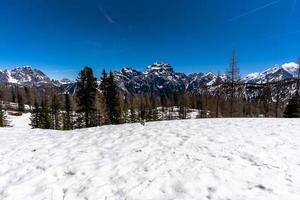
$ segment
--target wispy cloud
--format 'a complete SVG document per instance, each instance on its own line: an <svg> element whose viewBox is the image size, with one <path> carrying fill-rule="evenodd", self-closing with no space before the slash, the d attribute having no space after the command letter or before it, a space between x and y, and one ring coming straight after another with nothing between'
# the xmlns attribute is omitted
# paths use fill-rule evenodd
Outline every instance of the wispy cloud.
<svg viewBox="0 0 300 200"><path fill-rule="evenodd" d="M113 20L113 19L104 8L100 5L99 4L98 8L100 12L105 18L109 23L113 24L117 24L115 20Z"/></svg>
<svg viewBox="0 0 300 200"><path fill-rule="evenodd" d="M273 1L264 5L250 10L246 12L236 16L228 20L231 21L235 21L241 18L245 17L249 15L257 12L269 7L279 3L282 0L277 0Z"/></svg>

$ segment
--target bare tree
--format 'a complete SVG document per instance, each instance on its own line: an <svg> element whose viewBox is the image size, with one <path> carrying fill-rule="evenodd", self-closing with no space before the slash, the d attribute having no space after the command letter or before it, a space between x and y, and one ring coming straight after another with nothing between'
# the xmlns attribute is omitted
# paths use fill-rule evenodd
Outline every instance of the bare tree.
<svg viewBox="0 0 300 200"><path fill-rule="evenodd" d="M233 51L232 56L231 58L229 67L227 71L227 80L229 84L230 92L230 117L233 117L233 108L234 100L235 86L236 82L240 79L240 73L239 69L238 64L236 53L237 52Z"/></svg>
<svg viewBox="0 0 300 200"><path fill-rule="evenodd" d="M221 91L221 87L220 89L222 81L219 73L218 72L217 78L215 83L216 87L216 104L215 117L218 118L219 116L219 107L220 101Z"/></svg>

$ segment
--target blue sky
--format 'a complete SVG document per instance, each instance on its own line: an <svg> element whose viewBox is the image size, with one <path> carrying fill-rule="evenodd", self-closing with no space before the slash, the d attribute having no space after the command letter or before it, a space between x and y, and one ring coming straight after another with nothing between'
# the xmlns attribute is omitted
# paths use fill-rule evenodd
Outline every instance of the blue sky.
<svg viewBox="0 0 300 200"><path fill-rule="evenodd" d="M74 78L82 67L88 65L93 67L98 75L103 67L115 70L125 66L130 66L142 70L148 65L156 61L164 61L172 64L176 71L189 73L194 72L218 71L223 73L228 65L232 49L236 49L242 74L256 71L260 71L270 66L295 60L300 54L300 0L172 0L49 0L0 0L0 67L7 68L23 65L30 65L42 69L53 78L69 77Z"/></svg>

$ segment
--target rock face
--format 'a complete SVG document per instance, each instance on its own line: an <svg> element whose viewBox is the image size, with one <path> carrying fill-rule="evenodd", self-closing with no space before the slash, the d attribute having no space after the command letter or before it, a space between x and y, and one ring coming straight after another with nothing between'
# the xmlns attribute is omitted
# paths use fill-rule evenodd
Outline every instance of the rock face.
<svg viewBox="0 0 300 200"><path fill-rule="evenodd" d="M39 86L45 84L52 84L52 82L48 76L44 74L41 70L30 68L32 67L26 66L24 67L18 67L11 70L6 70L0 71L0 85L12 84L16 84L24 86Z"/></svg>
<svg viewBox="0 0 300 200"><path fill-rule="evenodd" d="M134 69L130 67L125 67L118 71L114 72L117 83L121 91L133 94L160 95L161 96L176 92L191 91L196 91L204 87L214 85L218 77L217 75L211 72L205 73L195 73L187 75L183 73L175 72L171 65L163 62L156 62L147 67L143 72ZM49 77L40 70L27 66L23 67L19 67L11 70L4 70L0 71L0 85L16 85L40 88L46 85L56 87L65 92L74 93L76 90L77 86L76 82L65 78L60 81L51 80ZM241 83L254 83L258 84L283 80L295 77L297 77L298 67L297 63L287 63L281 66L277 65L262 72L252 73L241 79ZM226 76L219 76L221 82L226 82Z"/></svg>
<svg viewBox="0 0 300 200"><path fill-rule="evenodd" d="M115 72L115 76L118 84L121 89L126 92L138 94L147 94L162 95L166 95L173 92L180 92L185 90L188 83L188 76L182 73L174 72L173 68L169 64L157 62L149 66L148 66L144 72L140 72L135 70L131 68L122 68L119 72Z"/></svg>

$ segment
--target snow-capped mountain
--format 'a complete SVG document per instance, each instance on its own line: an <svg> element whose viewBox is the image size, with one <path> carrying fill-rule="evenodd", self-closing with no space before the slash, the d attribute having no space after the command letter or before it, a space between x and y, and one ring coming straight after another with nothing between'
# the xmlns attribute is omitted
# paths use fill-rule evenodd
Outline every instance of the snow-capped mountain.
<svg viewBox="0 0 300 200"><path fill-rule="evenodd" d="M11 70L4 70L0 71L0 85L11 84L16 84L26 86L38 86L44 84L51 84L52 82L48 76L44 74L41 70L31 68L30 66L26 66L22 67L18 67Z"/></svg>
<svg viewBox="0 0 300 200"><path fill-rule="evenodd" d="M298 64L293 62L289 63L287 63L280 66L279 65L275 65L275 66L268 69L260 73L256 72L248 75L244 78L242 80L243 82L248 83L255 83L259 84L263 83L279 81L286 79L292 78L294 77L295 79L298 75Z"/></svg>
<svg viewBox="0 0 300 200"><path fill-rule="evenodd" d="M189 75L188 78L189 78L189 82L187 86L187 90L190 91L196 90L202 87L211 86L216 83L217 77L219 77L215 74L211 72L207 73L194 73Z"/></svg>
<svg viewBox="0 0 300 200"><path fill-rule="evenodd" d="M115 76L118 84L121 89L126 92L138 94L143 94L166 95L175 92L180 92L185 90L189 82L189 77L183 73L179 73L175 72L171 65L166 63L161 62L157 62L148 66L144 72L140 72L131 68L124 68L117 72L115 72Z"/></svg>
<svg viewBox="0 0 300 200"><path fill-rule="evenodd" d="M114 71L115 78L120 89L125 93L138 94L157 95L161 96L170 94L175 92L192 91L197 91L201 88L214 85L218 77L217 74L211 72L205 73L195 73L187 75L187 74L176 72L170 64L162 62L155 62L147 67L143 72L130 67L124 67L119 71ZM0 71L0 85L15 85L36 87L40 88L44 86L52 86L60 89L60 91L67 91L73 94L77 89L76 81L65 78L60 81L52 80L44 73L40 70L27 66L23 67L19 67L11 70L4 70ZM252 73L244 77L241 81L241 83L253 83L260 84L270 82L278 81L291 78L298 76L298 65L295 63L287 63L280 66L276 65L262 72ZM226 76L222 75L218 81L225 82L226 80Z"/></svg>

